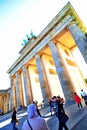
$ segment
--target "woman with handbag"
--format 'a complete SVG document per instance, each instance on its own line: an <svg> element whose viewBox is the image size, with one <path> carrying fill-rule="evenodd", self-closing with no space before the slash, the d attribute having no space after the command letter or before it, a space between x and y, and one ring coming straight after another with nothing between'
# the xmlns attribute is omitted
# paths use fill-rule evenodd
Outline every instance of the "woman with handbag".
<svg viewBox="0 0 87 130"><path fill-rule="evenodd" d="M13 107L12 120L11 119L12 126L12 130L18 130L18 128L16 126L16 121L18 124L18 121L16 115L17 114L16 109L17 108Z"/></svg>
<svg viewBox="0 0 87 130"><path fill-rule="evenodd" d="M37 112L36 105L33 103L29 105L27 109L28 113L28 119L23 123L22 130L49 130L48 126L44 119L37 114Z"/></svg>
<svg viewBox="0 0 87 130"><path fill-rule="evenodd" d="M56 101L58 106L58 111L57 109L58 114L56 114L59 120L59 129L57 130L63 130L64 127L65 130L69 130L66 124L66 122L67 122L69 118L66 114L63 107L63 102L64 104L63 98L62 100L60 96L58 96Z"/></svg>
<svg viewBox="0 0 87 130"><path fill-rule="evenodd" d="M63 112L59 112L58 114L59 124L59 129L57 130L63 130L64 127L65 130L69 130L66 124L67 120L68 122L69 117Z"/></svg>

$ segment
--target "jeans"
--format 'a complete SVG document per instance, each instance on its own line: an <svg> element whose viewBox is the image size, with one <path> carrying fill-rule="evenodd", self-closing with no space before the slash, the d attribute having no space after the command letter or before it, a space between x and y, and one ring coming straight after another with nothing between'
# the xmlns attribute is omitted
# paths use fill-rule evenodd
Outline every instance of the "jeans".
<svg viewBox="0 0 87 130"><path fill-rule="evenodd" d="M18 128L16 126L15 121L12 121L12 130L18 130Z"/></svg>
<svg viewBox="0 0 87 130"><path fill-rule="evenodd" d="M78 105L78 109L79 108L81 107L82 109L82 104L81 101Z"/></svg>

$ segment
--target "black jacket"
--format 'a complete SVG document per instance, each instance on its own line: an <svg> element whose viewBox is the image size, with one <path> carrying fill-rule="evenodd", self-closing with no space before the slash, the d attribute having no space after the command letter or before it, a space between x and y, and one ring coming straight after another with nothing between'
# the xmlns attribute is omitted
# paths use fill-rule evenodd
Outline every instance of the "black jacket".
<svg viewBox="0 0 87 130"><path fill-rule="evenodd" d="M18 112L14 111L12 115L12 123L15 119L16 122L16 113Z"/></svg>

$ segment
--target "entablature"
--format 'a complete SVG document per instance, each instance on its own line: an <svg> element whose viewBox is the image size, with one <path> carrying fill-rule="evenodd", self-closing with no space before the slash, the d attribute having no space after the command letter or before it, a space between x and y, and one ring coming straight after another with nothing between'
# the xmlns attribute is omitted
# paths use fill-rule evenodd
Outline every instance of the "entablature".
<svg viewBox="0 0 87 130"><path fill-rule="evenodd" d="M63 31L61 30L65 28L63 27L66 27L70 22L74 21L77 25L81 29L85 28L82 22L72 6L70 2L68 2L64 7L54 18L37 37L35 40L30 40L32 41L28 43L27 46L24 47L20 56L9 69L7 72L7 73L11 73L14 69L16 70L24 64L27 59L29 60L31 57L35 55L36 52L37 54L37 48L39 52L39 49L41 49L41 44L43 48L43 46L47 44L44 42L46 42L50 40L52 40L52 38L56 35L58 35L56 34L61 32L59 31ZM67 21L68 20L70 21Z"/></svg>

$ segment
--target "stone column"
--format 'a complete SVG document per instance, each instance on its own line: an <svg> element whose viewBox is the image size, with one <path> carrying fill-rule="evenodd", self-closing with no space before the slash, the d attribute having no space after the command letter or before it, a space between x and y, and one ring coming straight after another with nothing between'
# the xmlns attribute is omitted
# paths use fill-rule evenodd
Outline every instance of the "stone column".
<svg viewBox="0 0 87 130"><path fill-rule="evenodd" d="M20 86L19 79L19 75L20 74L16 73L16 95L17 105L17 109L19 107L21 103L20 100Z"/></svg>
<svg viewBox="0 0 87 130"><path fill-rule="evenodd" d="M68 80L69 80L67 77L66 69L64 68L62 60L59 52L57 48L54 43L50 41L48 44L50 48L51 53L53 58L57 73L58 73L58 77L63 91L66 101L66 104L72 103L72 102L73 98L72 100L70 89L71 85L70 85Z"/></svg>
<svg viewBox="0 0 87 130"><path fill-rule="evenodd" d="M10 111L9 110L9 95L7 93L6 100L6 112Z"/></svg>
<svg viewBox="0 0 87 130"><path fill-rule="evenodd" d="M13 91L12 91L12 85L10 89L10 106L9 107L10 110L12 110L13 107L13 100L12 100L13 94L12 95ZM11 79L10 79L11 80ZM10 82L11 82L11 81Z"/></svg>
<svg viewBox="0 0 87 130"><path fill-rule="evenodd" d="M23 93L22 84L21 73L18 73L18 79L19 91L20 103L20 105L24 106L24 104Z"/></svg>
<svg viewBox="0 0 87 130"><path fill-rule="evenodd" d="M4 112L4 97L2 97L1 102L1 108Z"/></svg>
<svg viewBox="0 0 87 130"><path fill-rule="evenodd" d="M49 96L48 98L49 95L47 90L46 87L45 77L43 67L42 62L39 55L37 53L35 56L37 69L38 70L38 74L41 88L43 98L44 102L44 104L45 106L48 102L48 100Z"/></svg>
<svg viewBox="0 0 87 130"><path fill-rule="evenodd" d="M6 106L5 101L5 94L3 97L3 106L4 114L6 112L5 109L5 104Z"/></svg>
<svg viewBox="0 0 87 130"><path fill-rule="evenodd" d="M72 24L68 26L70 32L74 39L76 43L76 44L81 52L83 56L86 63L87 63L87 43L86 39L84 35L81 31L75 24Z"/></svg>
<svg viewBox="0 0 87 130"><path fill-rule="evenodd" d="M27 105L33 101L32 96L32 92L30 82L29 75L28 68L27 68L23 66L22 69L23 73L24 87L25 95L26 101L26 105Z"/></svg>
<svg viewBox="0 0 87 130"><path fill-rule="evenodd" d="M11 85L10 90L10 105L9 109L12 110L13 106L16 106L16 101L15 92L14 79L13 77L10 77L10 85L11 83L10 87Z"/></svg>
<svg viewBox="0 0 87 130"><path fill-rule="evenodd" d="M24 69L26 69L26 75L25 75L27 80L25 81L27 81L27 85L28 95L29 100L28 104L33 102L33 101L32 88L31 87L30 76L29 72L28 67Z"/></svg>
<svg viewBox="0 0 87 130"><path fill-rule="evenodd" d="M48 62L50 62L46 60L46 58L48 55L44 54L43 54L40 59L41 59L42 63L43 70L43 74L45 82L46 90L49 98L53 98L52 97L50 86L50 85L49 81L50 83L49 79L48 74L49 76L48 72L50 72L46 70L48 70L47 63ZM45 56L46 56L46 57L45 57Z"/></svg>

